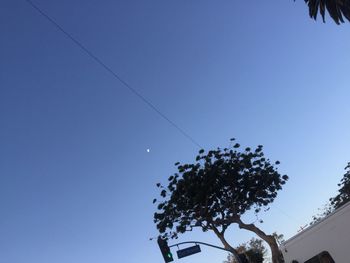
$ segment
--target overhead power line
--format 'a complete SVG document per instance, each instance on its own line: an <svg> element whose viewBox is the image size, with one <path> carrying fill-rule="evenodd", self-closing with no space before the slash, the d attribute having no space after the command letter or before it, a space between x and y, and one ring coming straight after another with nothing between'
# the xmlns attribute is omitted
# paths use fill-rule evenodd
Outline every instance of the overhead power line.
<svg viewBox="0 0 350 263"><path fill-rule="evenodd" d="M45 12L30 0L25 0L29 5L37 11L44 17L53 25L75 44L98 64L108 72L114 77L126 88L130 91L166 121L188 139L195 145L200 148L203 148L197 141L178 125L167 116L163 113L151 102L147 99L140 93L123 79L97 56L71 34L66 30L57 22Z"/></svg>
<svg viewBox="0 0 350 263"><path fill-rule="evenodd" d="M128 89L143 102L172 126L185 137L189 140L196 146L200 148L203 148L198 142L178 125L163 113L150 101L146 98L128 83L122 78L112 69L106 64L96 55L85 46L71 34L66 30L57 22L45 12L30 0L25 0L28 4L45 18L60 31L86 54L94 60L98 64L108 72L120 82L124 87ZM282 211L281 209L277 208L280 212L284 214L289 218L295 221L299 221Z"/></svg>

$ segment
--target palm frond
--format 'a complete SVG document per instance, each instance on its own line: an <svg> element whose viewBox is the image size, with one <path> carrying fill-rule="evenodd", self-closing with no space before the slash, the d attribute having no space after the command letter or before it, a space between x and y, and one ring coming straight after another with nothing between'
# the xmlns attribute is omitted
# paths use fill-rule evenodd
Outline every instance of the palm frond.
<svg viewBox="0 0 350 263"><path fill-rule="evenodd" d="M350 21L350 0L304 0L307 5L308 5L309 9L309 13L310 17L316 20L318 13L320 13L324 22L325 22L325 16L326 10L327 10L332 19L338 24L343 23L345 22L344 18Z"/></svg>

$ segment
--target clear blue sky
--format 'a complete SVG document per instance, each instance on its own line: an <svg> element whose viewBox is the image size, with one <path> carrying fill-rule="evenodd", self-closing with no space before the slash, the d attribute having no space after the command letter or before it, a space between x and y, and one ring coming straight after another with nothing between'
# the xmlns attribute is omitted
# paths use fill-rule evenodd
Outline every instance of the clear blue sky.
<svg viewBox="0 0 350 263"><path fill-rule="evenodd" d="M326 24L309 19L304 1L231 1L183 0L171 1L149 0L100 1L94 0L34 0L37 4L137 90L207 149L228 145L229 138L236 137L243 146L264 145L266 154L272 159L281 161L280 171L289 175L290 180L268 213L261 215L265 222L261 227L268 232L277 231L290 238L335 193L349 156L350 142L349 67L350 24L337 26L329 20ZM151 201L158 194L155 184L166 180L175 170L173 164L177 161L191 161L199 149L159 116L84 53L23 0L2 0L0 8L0 263L90 263L143 262L162 263L162 258L155 241L148 240L157 234L152 218L155 208ZM221 263L227 255L223 252L202 248L203 252L180 262ZM252 236L233 227L226 235L233 245L246 241ZM194 239L220 244L213 235L194 232L181 236L179 242Z"/></svg>

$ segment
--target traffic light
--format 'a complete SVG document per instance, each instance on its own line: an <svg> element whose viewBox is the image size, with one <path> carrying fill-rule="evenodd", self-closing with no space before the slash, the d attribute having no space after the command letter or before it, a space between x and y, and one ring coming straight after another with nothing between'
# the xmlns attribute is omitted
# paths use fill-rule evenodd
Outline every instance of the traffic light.
<svg viewBox="0 0 350 263"><path fill-rule="evenodd" d="M165 240L160 237L159 236L157 241L160 249L163 256L164 260L166 263L171 262L173 261L173 257L170 251L170 249L168 245L166 240Z"/></svg>

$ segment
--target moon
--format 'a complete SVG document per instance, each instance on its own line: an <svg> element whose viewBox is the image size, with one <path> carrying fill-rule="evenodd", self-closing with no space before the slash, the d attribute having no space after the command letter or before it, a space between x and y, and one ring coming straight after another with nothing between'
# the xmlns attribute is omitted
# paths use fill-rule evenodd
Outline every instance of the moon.
<svg viewBox="0 0 350 263"><path fill-rule="evenodd" d="M151 152L150 151L149 147L147 150L146 148L147 153Z"/></svg>

